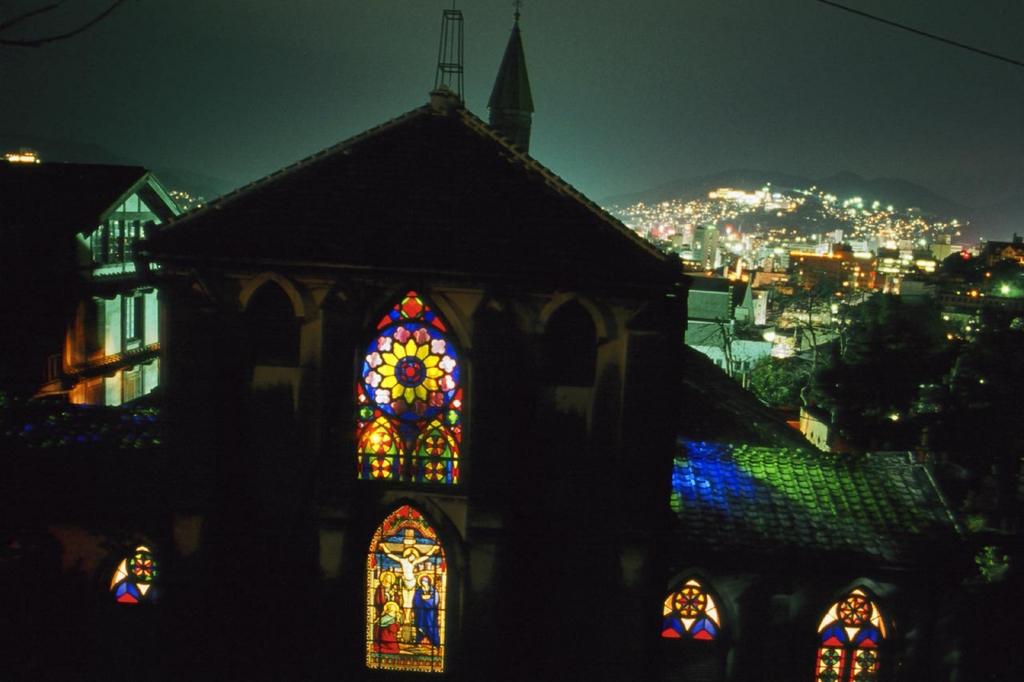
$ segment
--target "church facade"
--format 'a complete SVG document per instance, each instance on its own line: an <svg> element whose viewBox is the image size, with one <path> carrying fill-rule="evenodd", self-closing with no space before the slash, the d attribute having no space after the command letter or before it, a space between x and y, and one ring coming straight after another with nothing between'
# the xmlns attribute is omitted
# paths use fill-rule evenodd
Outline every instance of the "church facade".
<svg viewBox="0 0 1024 682"><path fill-rule="evenodd" d="M374 672L431 671L468 679L495 657L524 679L539 659L554 670L579 670L581 660L603 675L650 660L659 643L640 634L657 616L663 579L658 534L666 528L674 418L681 407L673 382L685 325L686 280L677 261L659 253L530 158L515 150L444 91L433 93L431 103L187 216L151 239L144 256L155 264L166 305L164 372L176 435L171 451L196 479L179 492L179 537L196 528L188 545L209 549L211 527L220 527L230 543L257 518L263 528L302 528L292 536L342 617L333 636L338 664ZM602 625L585 638L575 632L599 593ZM537 653L527 660L517 653L525 645Z"/></svg>

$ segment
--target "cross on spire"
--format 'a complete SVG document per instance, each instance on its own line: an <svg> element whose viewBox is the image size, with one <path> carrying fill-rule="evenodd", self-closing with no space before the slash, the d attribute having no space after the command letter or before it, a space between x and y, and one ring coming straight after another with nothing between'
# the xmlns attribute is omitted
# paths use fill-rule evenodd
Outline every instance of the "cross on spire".
<svg viewBox="0 0 1024 682"><path fill-rule="evenodd" d="M519 21L521 12L520 12L522 5L522 0L514 0L513 4L515 12L514 13L514 17L516 24Z"/></svg>

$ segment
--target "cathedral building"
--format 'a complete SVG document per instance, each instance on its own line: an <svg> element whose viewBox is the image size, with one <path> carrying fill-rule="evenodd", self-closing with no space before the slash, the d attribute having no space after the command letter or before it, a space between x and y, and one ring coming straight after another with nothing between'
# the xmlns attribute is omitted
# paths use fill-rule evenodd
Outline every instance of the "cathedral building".
<svg viewBox="0 0 1024 682"><path fill-rule="evenodd" d="M178 408L180 455L202 481L239 471L230 512L276 525L303 517L325 592L342 613L334 649L341 670L444 672L468 680L490 660L526 678L539 657L552 671L578 669L582 659L603 675L632 661L651 660L658 642L641 636L643 622L657 616L661 534L667 527L675 416L682 407L674 387L685 324L686 279L677 260L658 252L466 110L453 93L438 90L427 104L195 212L149 240L145 257L160 266L157 277L167 306L165 365L168 404ZM587 638L573 633L598 592L606 616ZM212 514L224 488L194 498L196 515ZM534 661L513 653L525 645L535 651Z"/></svg>

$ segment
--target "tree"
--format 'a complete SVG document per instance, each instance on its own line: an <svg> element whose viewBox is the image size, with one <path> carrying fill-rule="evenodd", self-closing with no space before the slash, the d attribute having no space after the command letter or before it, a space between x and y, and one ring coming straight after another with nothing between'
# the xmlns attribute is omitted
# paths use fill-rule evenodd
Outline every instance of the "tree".
<svg viewBox="0 0 1024 682"><path fill-rule="evenodd" d="M1021 474L1021 454L1024 450L1024 435L1020 427L1020 388L1024 383L1024 327L1019 318L1011 323L1006 320L987 320L978 336L963 347L950 373L951 402L943 419L937 426L936 442L955 464L970 472L976 482L971 486L977 491L973 496L973 511L986 517L989 524L1013 529L1021 524L1020 510L1016 504Z"/></svg>
<svg viewBox="0 0 1024 682"><path fill-rule="evenodd" d="M64 6L67 0L56 0L48 4L39 6L23 11L5 19L0 19L0 45L16 47L37 47L47 44L71 38L85 31L110 16L126 0L111 0L103 10L85 20L80 20L74 23L70 27L41 35L13 37L9 34L17 31L20 27L44 15L51 15Z"/></svg>
<svg viewBox="0 0 1024 682"><path fill-rule="evenodd" d="M945 337L938 308L927 304L908 304L896 296L878 295L852 310L845 353L840 353L837 345L833 346L830 360L816 371L813 389L816 400L832 411L851 443L864 448L911 448L917 441L917 430L908 419L911 407L918 396L921 384L940 383L951 363L955 350Z"/></svg>
<svg viewBox="0 0 1024 682"><path fill-rule="evenodd" d="M792 294L779 299L782 309L779 316L781 329L787 327L796 330L798 335L808 337L811 354L811 372L816 371L819 363L819 348L834 338L835 328L835 321L832 307L837 301L835 284L830 280L823 278L808 286L795 286Z"/></svg>
<svg viewBox="0 0 1024 682"><path fill-rule="evenodd" d="M750 390L763 402L772 407L793 407L801 404L801 391L809 379L807 363L799 358L789 358L783 359L766 357L756 362L751 371L750 380Z"/></svg>

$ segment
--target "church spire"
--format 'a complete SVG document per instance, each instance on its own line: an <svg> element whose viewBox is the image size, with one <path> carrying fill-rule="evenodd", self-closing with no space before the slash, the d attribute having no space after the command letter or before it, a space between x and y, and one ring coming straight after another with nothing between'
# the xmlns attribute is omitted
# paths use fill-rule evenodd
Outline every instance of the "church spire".
<svg viewBox="0 0 1024 682"><path fill-rule="evenodd" d="M532 115L534 110L523 47L519 28L520 4L518 0L515 3L515 20L488 104L490 112L489 122L492 129L524 153L528 154L532 120Z"/></svg>

